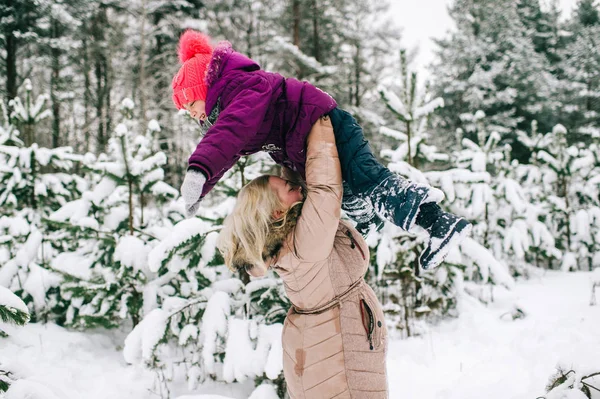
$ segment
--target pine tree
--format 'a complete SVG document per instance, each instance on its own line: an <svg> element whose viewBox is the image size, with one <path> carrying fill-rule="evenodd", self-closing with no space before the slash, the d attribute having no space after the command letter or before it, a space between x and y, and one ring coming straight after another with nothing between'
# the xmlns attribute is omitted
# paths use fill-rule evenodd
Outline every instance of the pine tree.
<svg viewBox="0 0 600 399"><path fill-rule="evenodd" d="M61 206L79 195L88 186L81 177L72 174L72 170L81 157L73 153L70 147L62 147L51 149L39 147L36 143L26 148L20 137L20 132L11 121L16 123L32 135L39 130L40 122L50 114L44 107L47 96L39 96L34 102L31 98L31 83L25 82L26 98L24 104L18 96L12 100L12 119L3 107L4 123L0 129L0 161L3 165L0 169L0 234L3 238L0 242L0 258L4 264L0 271L0 285L8 288L25 301L30 308L32 321L36 321L41 317L45 317L54 305L56 300L54 290L58 282L58 276L43 267L51 255L51 249L44 236L42 219Z"/></svg>
<svg viewBox="0 0 600 399"><path fill-rule="evenodd" d="M133 326L140 322L145 301L154 299L145 297L145 289L152 284L153 275L148 268L146 257L151 248L150 242L155 239L153 230L172 225L172 218L181 219L181 212L164 206L178 195L177 191L162 181L164 173L161 167L167 161L163 152L154 153L153 134L156 130L156 121L150 123L151 128L144 134L138 134L139 126L131 121L133 102L126 98L120 106L125 120L116 127L115 135L109 141L110 155L102 155L97 159L90 154L86 155L83 165L96 185L79 199L66 204L47 219L53 238L69 236L67 243L55 239L52 244L59 253L50 263L49 268L62 275L63 281L60 285L62 296L65 300L65 309L60 315L62 323L82 328L97 325L113 327L120 325L123 319L130 318Z"/></svg>
<svg viewBox="0 0 600 399"><path fill-rule="evenodd" d="M223 259L214 250L221 222L229 212L241 187L267 169L266 156L257 154L237 163L203 201L198 217L178 222L148 255L150 270L158 275L155 281L156 302L148 308L142 321L129 335L125 344L125 356L127 361L135 364L139 363L158 371L161 392L179 375L185 375L191 389L209 378L230 382L252 378L258 386L266 379L273 380L281 393L285 391L281 370L281 329L289 304L280 281L272 273L263 279L252 281L246 273L233 274L223 264ZM176 350L184 353L181 362L174 363L169 354Z"/></svg>
<svg viewBox="0 0 600 399"><path fill-rule="evenodd" d="M385 156L390 156L393 162L406 161L410 165L418 169L426 163L434 163L438 161L446 161L450 158L444 154L439 153L435 147L426 144L429 135L426 130L430 115L438 108L443 107L444 103L440 96L432 100L429 92L422 93L418 86L416 71L409 74L406 57L406 53L403 49L400 53L400 81L399 96L382 86L379 87L379 93L384 103L398 121L400 132L387 128L381 128L380 133L404 142L393 152L387 151L381 153Z"/></svg>
<svg viewBox="0 0 600 399"><path fill-rule="evenodd" d="M513 146L513 156L524 160L530 155L513 145L516 131L526 129L533 119L553 121L549 101L556 86L555 78L550 74L550 64L545 56L536 52L532 39L528 36L526 27L519 17L518 4L507 0L501 2L460 0L449 10L458 30L449 38L435 41L439 48L433 71L434 80L433 93L443 98L446 105L439 115L438 124L447 134L452 134L460 127L467 138L473 139L477 129L475 121L469 117L481 109L487 116L485 129L489 132L496 131ZM551 125L542 127L547 130Z"/></svg>
<svg viewBox="0 0 600 399"><path fill-rule="evenodd" d="M23 301L9 290L7 288L0 286L0 322L20 325L24 325L29 319L29 310ZM0 334L2 331L0 328Z"/></svg>
<svg viewBox="0 0 600 399"><path fill-rule="evenodd" d="M596 232L599 228L600 210L598 200L598 191L594 183L590 184L598 172L598 149L597 145L586 147L580 144L568 145L568 133L565 127L558 124L547 136L534 154L536 161L545 166L547 198L549 209L549 217L553 232L557 240L557 246L564 254L561 267L566 270L592 269L594 261L593 255L597 251L598 245Z"/></svg>
<svg viewBox="0 0 600 399"><path fill-rule="evenodd" d="M37 38L37 25L38 20L47 9L49 3L44 1L36 3L26 0L18 0L3 4L0 8L0 42L5 53L4 75L6 76L6 85L1 97L11 100L17 96L17 90L20 85L19 76L19 72L17 69L20 49L25 45L27 41Z"/></svg>
<svg viewBox="0 0 600 399"><path fill-rule="evenodd" d="M563 103L562 111L569 116L566 125L575 140L589 143L591 138L595 136L600 136L600 131L597 126L600 119L600 26L597 8L591 8L593 2L582 1L576 14L581 22L573 25L574 36L571 42L563 52L564 61L560 65L563 72L562 76L563 82L561 87L562 91Z"/></svg>
<svg viewBox="0 0 600 399"><path fill-rule="evenodd" d="M417 259L427 235L410 234L387 225L380 235L372 240L376 245L375 268L376 280L382 291L387 313L397 328L406 336L423 333L425 321L433 321L455 314L458 301L463 291L460 287L466 287L468 293L484 301L491 300L485 293L485 287L494 284L512 286L512 279L508 274L505 266L499 263L490 252L474 241L469 239L449 256L446 262L433 271L420 271ZM487 171L483 160L484 170L480 171L481 157L462 159L457 169L439 172L431 170L440 167L439 161L449 163L450 157L427 143L428 133L427 121L433 112L444 105L441 98L431 99L430 94L418 89L416 73L409 73L405 58L402 53L399 96L384 87L379 88L382 99L398 121L401 130L382 128L380 132L401 142L395 150L382 150L382 155L392 160L387 167L411 180L443 188L451 204L453 211L460 210L462 216L475 219L480 215L472 209L470 213L465 183L476 186L472 190L476 198L480 199L482 190L485 197ZM473 163L477 170L469 171L458 168L468 167ZM463 139L472 147L477 147L476 143ZM479 134L481 140L485 140L485 134ZM492 135L489 140L495 140L498 135ZM477 117L483 120L483 112ZM477 207L474 202L470 207Z"/></svg>
<svg viewBox="0 0 600 399"><path fill-rule="evenodd" d="M31 97L32 88L31 82L25 81L26 98L24 104L18 96L11 101L12 111L9 124L5 111L5 124L0 136L0 157L4 166L0 172L0 180L2 184L0 191L0 203L4 212L11 213L18 209L43 209L45 213L56 208L76 196L85 185L82 179L68 173L81 158L73 153L71 147L62 147L53 149L41 148L36 144L26 147L25 142L33 142L40 123L50 115L50 111L44 107L47 99L46 95L40 95L34 102ZM21 141L22 133L28 138ZM61 171L64 173L52 173Z"/></svg>

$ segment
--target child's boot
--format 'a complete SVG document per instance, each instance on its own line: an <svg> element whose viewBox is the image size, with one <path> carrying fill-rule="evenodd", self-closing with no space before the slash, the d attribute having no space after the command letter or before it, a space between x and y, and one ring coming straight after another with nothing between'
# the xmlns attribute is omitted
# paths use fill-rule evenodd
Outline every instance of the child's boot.
<svg viewBox="0 0 600 399"><path fill-rule="evenodd" d="M367 194L377 213L394 224L409 232L416 222L416 218L419 213L420 206L426 203L433 203L440 202L445 197L441 190L410 181L395 174L386 178L373 188Z"/></svg>
<svg viewBox="0 0 600 399"><path fill-rule="evenodd" d="M419 257L419 263L423 269L432 269L439 265L446 257L452 247L459 244L465 236L467 236L471 230L471 224L464 218L445 212L435 203L427 203L421 205L419 213L417 217L416 224L425 229L429 234L429 238L428 245Z"/></svg>

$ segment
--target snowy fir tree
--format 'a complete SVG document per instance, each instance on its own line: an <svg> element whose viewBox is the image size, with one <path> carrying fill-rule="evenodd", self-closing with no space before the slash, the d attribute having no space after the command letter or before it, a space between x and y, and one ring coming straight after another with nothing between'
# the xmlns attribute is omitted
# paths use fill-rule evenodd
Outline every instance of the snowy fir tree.
<svg viewBox="0 0 600 399"><path fill-rule="evenodd" d="M549 209L549 217L546 223L551 226L552 232L557 241L557 246L564 254L560 265L563 270L590 270L600 262L596 255L598 250L598 223L600 215L598 191L598 147L596 143L586 147L581 144L568 145L568 133L565 127L557 124L537 145L533 158L543 167L544 181L549 184L542 186L546 189L544 193Z"/></svg>
<svg viewBox="0 0 600 399"><path fill-rule="evenodd" d="M97 159L90 154L84 158L83 164L90 180L94 182L91 188L78 199L67 203L47 218L48 230L56 254L51 261L49 268L63 277L59 287L64 302L60 321L66 325L82 328L97 325L108 327L120 326L124 319L130 319L134 326L142 319L144 302L153 298L144 298L144 287L152 283L153 275L148 268L147 255L152 247L148 244L182 217L181 210L169 204L178 195L177 191L162 181L164 175L161 167L166 163L166 155L161 152L154 153L153 136L160 126L153 120L144 134L137 132L139 127L129 122L133 105L132 100L126 99L122 102L123 123L117 125L114 136L109 141L109 155L102 155Z"/></svg>
<svg viewBox="0 0 600 399"><path fill-rule="evenodd" d="M431 94L426 87L424 94L420 93L416 72L408 72L406 53L403 49L400 53L400 84L398 89L399 95L381 85L378 90L382 100L397 120L400 127L399 132L386 128L379 129L381 133L401 142L395 150L382 152L382 156L389 156L394 163L404 160L410 165L419 169L427 163L432 164L439 161L443 162L449 159L447 155L439 152L435 147L427 144L429 134L427 130L427 125L430 115L437 109L444 106L444 100L440 97L431 99Z"/></svg>
<svg viewBox="0 0 600 399"><path fill-rule="evenodd" d="M546 387L547 393L539 398L546 399L556 399L568 397L568 398L591 399L595 398L595 392L600 390L597 382L600 375L600 371L590 370L584 367L575 367L572 365L558 364L556 373L550 379Z"/></svg>
<svg viewBox="0 0 600 399"><path fill-rule="evenodd" d="M576 19L571 27L572 33L569 43L561 53L563 60L559 65L562 71L561 98L563 105L561 111L568 117L563 123L572 135L576 135L578 139L589 143L592 139L600 136L598 128L598 119L600 115L600 67L600 46L598 46L598 37L600 37L600 20L597 0L586 0L578 2L578 7L575 11Z"/></svg>
<svg viewBox="0 0 600 399"><path fill-rule="evenodd" d="M16 128L24 129L29 138L45 133L41 123L50 114L45 108L46 96L42 95L32 100L32 84L26 80L24 87L26 101L21 101L18 96L11 101L12 114L9 118L3 106L4 119L0 131L0 218L0 260L4 265L0 270L0 285L9 289L16 293L30 306L32 320L37 320L42 314L46 314L52 306L54 300L47 298L46 288L51 292L58 278L43 266L49 258L48 243L44 239L42 219L53 211L79 195L87 186L85 179L71 173L81 157L73 153L71 147L60 147L51 149L40 147L34 143L26 148L21 137L21 131Z"/></svg>
<svg viewBox="0 0 600 399"><path fill-rule="evenodd" d="M447 134L452 134L461 127L466 137L475 140L477 126L472 117L479 109L487 115L485 128L489 132L495 131L512 144L516 130L526 129L533 119L552 121L552 105L549 100L557 87L556 79L550 72L550 63L544 54L536 52L531 36L526 33L536 28L532 27L531 17L531 7L524 7L530 1L481 1L459 0L448 10L458 29L448 38L436 40L438 58L435 65L436 77L433 87L434 93L444 98L445 106L440 112L436 122ZM528 156L515 146L512 154L522 160ZM549 129L551 125L543 125L542 129Z"/></svg>
<svg viewBox="0 0 600 399"><path fill-rule="evenodd" d="M516 159L511 162L511 148L507 145L500 145L500 135L496 132L487 133L484 113L480 111L471 117L478 127L477 142L462 137L461 130L457 130L457 141L461 142L461 148L454 152L453 157L455 167L445 171L427 173L428 177L444 191L449 202L451 211L463 215L473 223L473 238L494 254L494 258L511 269L512 275L527 275L532 272L531 265L538 265L544 259L561 258L561 253L555 246L555 241L550 230L544 224L545 212L543 206L532 201L533 196L529 195L522 184L524 170L531 171L529 166L522 167Z"/></svg>
<svg viewBox="0 0 600 399"><path fill-rule="evenodd" d="M0 286L0 323L8 323L18 325L24 325L29 319L29 312L27 307L24 302L7 288ZM0 332L4 333L1 328L0 326Z"/></svg>
<svg viewBox="0 0 600 399"><path fill-rule="evenodd" d="M0 339L8 335L7 330L13 333L12 329L7 329L7 326L14 325L23 325L29 321L29 311L27 305L17 296L8 289L0 285ZM4 368L2 362L0 362L0 393L7 391L10 385L14 381L13 378L12 373Z"/></svg>
<svg viewBox="0 0 600 399"><path fill-rule="evenodd" d="M264 154L245 158L230 170L202 203L197 217L177 223L148 254L149 270L157 276L144 292L144 318L126 338L124 352L126 360L133 364L141 364L156 371L156 389L161 392L167 392L171 383L186 379L191 390L208 379L229 382L253 379L258 386L265 380L271 380L282 395L285 390L282 374L281 329L289 304L280 281L271 271L266 278L251 281L247 273L234 274L225 267L219 254L214 251L220 225L235 203L235 197L242 186L271 167L265 160Z"/></svg>
<svg viewBox="0 0 600 399"><path fill-rule="evenodd" d="M423 320L432 321L437 318L454 314L458 295L455 279L459 277L460 272L453 267L445 264L433 272L422 272L418 264L418 256L423 249L425 236L408 233L388 224L376 239L370 238L376 249L373 282L377 283L382 291L382 298L386 303L385 312L393 319L392 324L405 336L417 335L423 332ZM435 146L428 144L429 133L427 123L430 116L436 109L443 106L443 101L440 97L432 99L428 90L419 87L416 72L409 72L404 50L400 52L400 61L399 88L390 89L380 85L378 90L382 100L396 120L391 127L383 126L379 129L379 133L393 139L395 143L392 149L381 150L381 156L388 160L387 168L414 181L428 183L427 178L418 168L429 168L440 165L449 160L449 156L439 151Z"/></svg>
<svg viewBox="0 0 600 399"><path fill-rule="evenodd" d="M486 245L483 237L475 237L476 241L468 238L436 271L420 271L417 260L426 236L410 234L388 226L375 241L377 248L375 269L378 274L379 284L384 286L387 313L397 321L395 325L407 336L422 333L422 320L432 321L455 313L458 299L465 291L485 302L491 300L489 284L496 284L510 288L514 283L504 264L500 263L493 253L485 250ZM402 54L400 96L383 87L379 89L382 99L398 120L398 131L384 126L379 132L400 141L396 149L382 150L382 155L390 160L388 168L416 182L431 184L444 190L450 203L450 210L472 220L485 216L485 198L492 196L489 184L490 177L486 169L487 150L479 150L481 154L468 160L462 159L454 170L423 172L413 166L417 164L425 170L438 168L450 161L450 156L441 152L434 146L428 144L428 128L427 121L436 108L444 106L441 98L432 99L428 93L421 94L418 86L416 73L409 74ZM496 135L490 135L488 147L497 144ZM479 146L465 138L471 152ZM483 120L483 112L477 115Z"/></svg>

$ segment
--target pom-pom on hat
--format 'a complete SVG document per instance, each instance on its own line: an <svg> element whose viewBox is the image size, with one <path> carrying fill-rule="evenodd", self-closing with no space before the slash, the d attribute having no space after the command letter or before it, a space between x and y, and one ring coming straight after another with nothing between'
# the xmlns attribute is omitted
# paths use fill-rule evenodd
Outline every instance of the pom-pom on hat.
<svg viewBox="0 0 600 399"><path fill-rule="evenodd" d="M183 105L197 100L206 100L207 88L205 80L206 72L213 53L213 48L210 43L210 37L200 32L191 29L184 32L179 41L178 53L179 59L182 65L178 72L174 77L172 82L173 94L173 101L178 109L184 108Z"/></svg>

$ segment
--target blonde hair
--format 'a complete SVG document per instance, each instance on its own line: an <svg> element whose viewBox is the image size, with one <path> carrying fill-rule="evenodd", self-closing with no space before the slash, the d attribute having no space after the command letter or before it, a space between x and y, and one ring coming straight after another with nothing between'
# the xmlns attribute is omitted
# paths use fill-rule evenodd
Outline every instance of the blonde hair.
<svg viewBox="0 0 600 399"><path fill-rule="evenodd" d="M283 210L283 206L277 195L269 184L270 175L263 175L253 180L240 190L236 204L231 214L227 216L217 242L217 247L223 256L225 263L230 270L236 271L233 265L234 258L241 259L254 266L264 266L263 252L269 232L273 228L280 228L286 223L287 211L280 217L276 219L273 217L274 211Z"/></svg>

